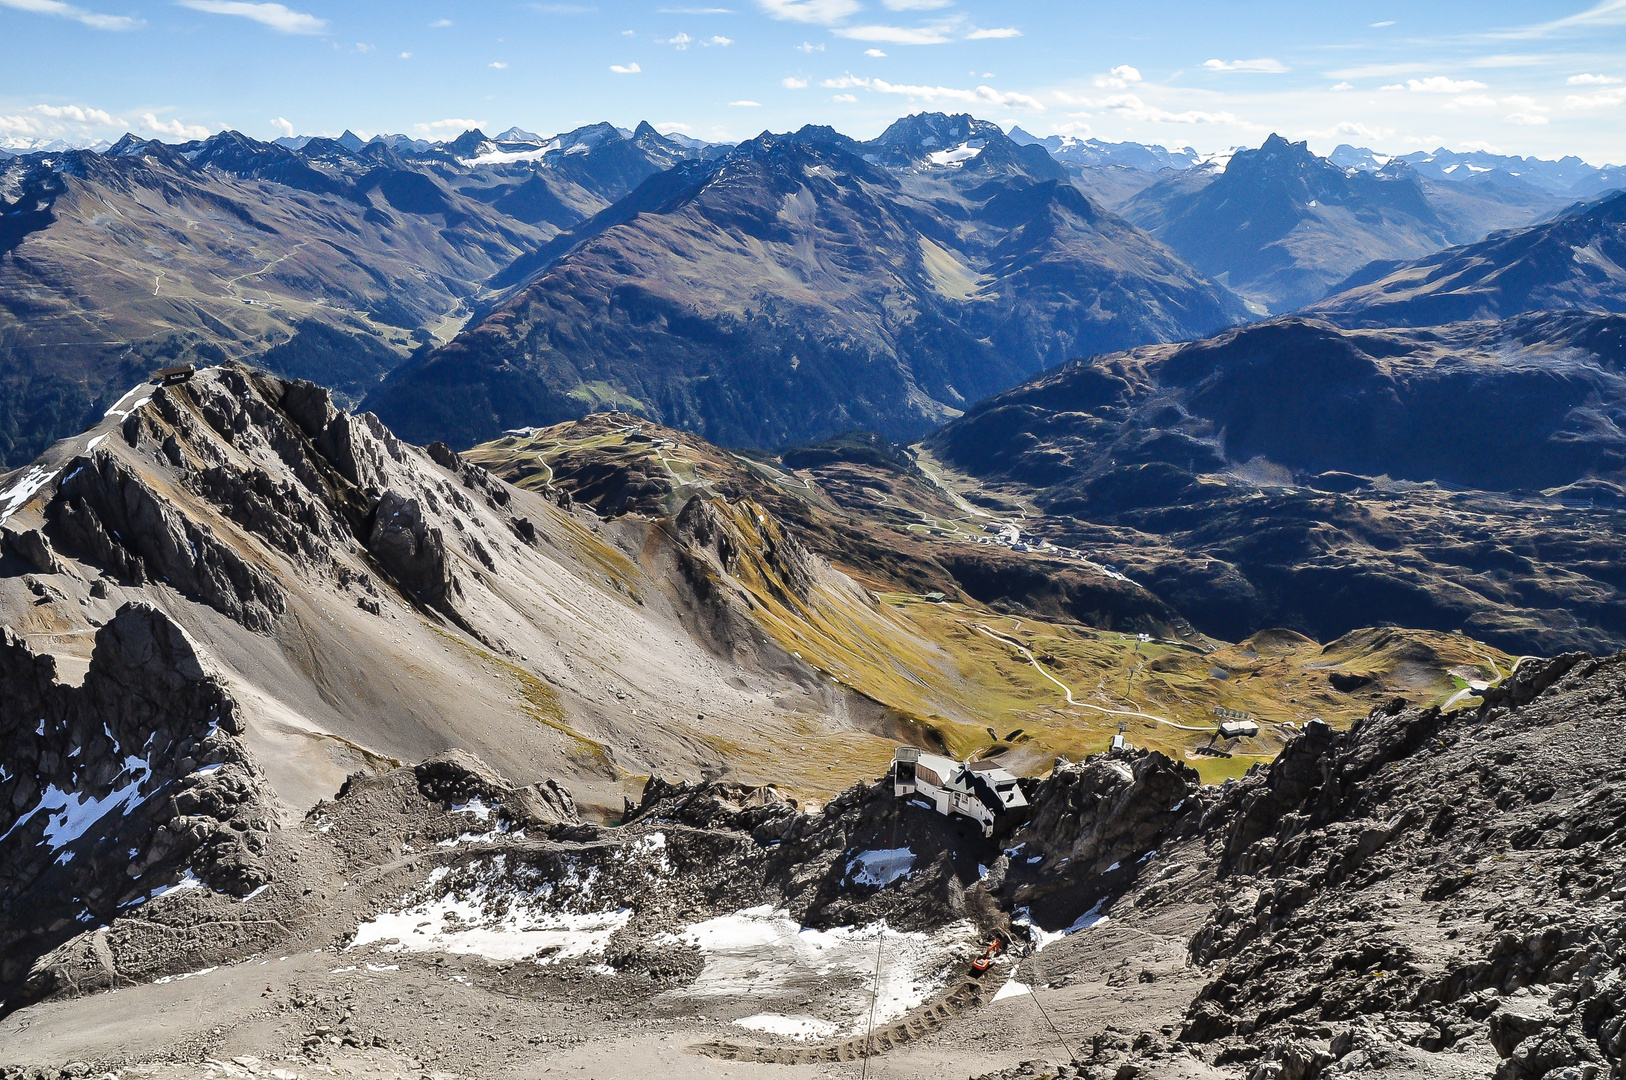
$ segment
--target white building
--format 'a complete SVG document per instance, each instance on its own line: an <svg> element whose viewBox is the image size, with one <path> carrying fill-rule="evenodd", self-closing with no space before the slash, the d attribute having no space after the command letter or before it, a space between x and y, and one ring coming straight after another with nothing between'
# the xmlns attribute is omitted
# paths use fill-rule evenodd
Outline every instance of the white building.
<svg viewBox="0 0 1626 1080"><path fill-rule="evenodd" d="M895 796L919 795L932 802L937 811L946 816L958 814L978 821L985 836L991 836L996 819L1007 811L1029 805L1014 776L990 760L964 763L909 747L900 747L895 752L892 770Z"/></svg>
<svg viewBox="0 0 1626 1080"><path fill-rule="evenodd" d="M1251 720L1223 720L1218 724L1220 735L1225 738L1250 737L1256 736L1259 731L1259 725Z"/></svg>

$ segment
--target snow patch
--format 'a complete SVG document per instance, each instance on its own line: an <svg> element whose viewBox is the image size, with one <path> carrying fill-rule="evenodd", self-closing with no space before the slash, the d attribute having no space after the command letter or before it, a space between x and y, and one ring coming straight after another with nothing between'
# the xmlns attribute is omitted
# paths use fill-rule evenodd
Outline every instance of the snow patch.
<svg viewBox="0 0 1626 1080"><path fill-rule="evenodd" d="M996 994L991 1001L996 1002L1006 999L1031 994L1031 987L1020 982L1013 976Z"/></svg>
<svg viewBox="0 0 1626 1080"><path fill-rule="evenodd" d="M165 976L154 980L154 985L164 985L206 975L218 970L218 966L212 966L200 970L171 976Z"/></svg>
<svg viewBox="0 0 1626 1080"><path fill-rule="evenodd" d="M847 873L854 883L882 887L906 877L911 873L916 857L909 847L862 851L847 863Z"/></svg>
<svg viewBox="0 0 1626 1080"><path fill-rule="evenodd" d="M1016 917L1012 919L1012 925L1025 927L1034 943L1034 952L1042 951L1045 947L1070 935L1093 927L1107 921L1110 917L1101 913L1110 898L1103 896L1092 908L1081 915L1069 926L1057 931L1047 931L1037 925L1032 919L1030 910L1026 907L1016 909Z"/></svg>
<svg viewBox="0 0 1626 1080"><path fill-rule="evenodd" d="M386 951L435 952L478 955L493 960L530 960L542 965L590 956L602 956L612 935L627 925L631 915L629 908L588 914L530 912L516 897L505 905L483 888L477 888L461 899L451 894L393 913L384 913L358 926L351 948L378 943Z"/></svg>
<svg viewBox="0 0 1626 1080"><path fill-rule="evenodd" d="M477 955L493 960L531 960L539 965L602 955L611 937L630 922L631 909L619 908L570 912L553 909L551 902L559 883L574 886L576 904L593 904L592 885L599 871L593 866L584 879L574 862L559 882L545 881L532 889L517 887L502 855L498 854L482 872L480 862L472 863L473 885L445 886L448 869L442 866L430 874L425 895L414 904L412 896L404 897L402 910L382 913L360 924L348 949L374 944L386 951L435 952Z"/></svg>
<svg viewBox="0 0 1626 1080"><path fill-rule="evenodd" d="M47 471L42 466L34 465L10 487L0 494L0 523L4 522L41 489L55 479L60 470Z"/></svg>
<svg viewBox="0 0 1626 1080"><path fill-rule="evenodd" d="M98 799L81 792L68 792L54 785L46 787L33 809L19 818L0 838L1 843L18 829L42 812L48 816L43 839L54 852L75 841L104 818L116 812L124 814L141 801L140 787L151 774L151 768L144 758L127 756L122 771L115 778L128 777L127 783Z"/></svg>
<svg viewBox="0 0 1626 1080"><path fill-rule="evenodd" d="M839 1018L838 1031L861 1033L869 1019L879 949L881 962L879 985L874 1004L875 1024L889 1023L920 1005L944 985L954 969L964 961L975 932L969 923L959 922L931 934L895 932L884 923L819 930L802 927L785 912L766 904L691 925L679 934L660 934L652 940L658 944L688 944L701 950L705 963L696 981L677 993L685 998L734 998L764 1004L778 1000L804 1000L814 984L836 975L853 988L832 998L827 1015Z"/></svg>
<svg viewBox="0 0 1626 1080"><path fill-rule="evenodd" d="M492 811L495 807L486 805L480 798L474 797L466 802L452 805L450 813L466 813L470 814L482 822L489 820Z"/></svg>
<svg viewBox="0 0 1626 1080"><path fill-rule="evenodd" d="M760 1013L733 1021L736 1025L753 1030L784 1036L799 1040L822 1040L834 1035L840 1030L836 1025L806 1014L794 1014Z"/></svg>
<svg viewBox="0 0 1626 1080"><path fill-rule="evenodd" d="M929 160L932 165L946 167L958 167L980 155L986 145L983 141L977 140L929 154Z"/></svg>

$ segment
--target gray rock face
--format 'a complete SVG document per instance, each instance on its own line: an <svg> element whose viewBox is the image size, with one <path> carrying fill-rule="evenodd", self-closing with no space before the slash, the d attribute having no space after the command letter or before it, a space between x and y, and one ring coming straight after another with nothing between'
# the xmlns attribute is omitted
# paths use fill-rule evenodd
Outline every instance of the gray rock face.
<svg viewBox="0 0 1626 1080"><path fill-rule="evenodd" d="M397 581L421 602L430 606L446 608L457 589L448 561L445 543L441 531L426 524L418 501L390 489L384 492L377 507L374 524L367 542L368 550Z"/></svg>
<svg viewBox="0 0 1626 1080"><path fill-rule="evenodd" d="M1626 654L1600 661L1576 654L1525 663L1479 710L1444 714L1435 709L1380 708L1345 734L1313 726L1270 767L1229 785L1205 817L1203 842L1219 873L1215 909L1190 943L1190 956L1214 974L1189 1011L1182 1039L1231 1056L1299 1031L1331 1036L1328 1076L1419 1065L1433 1054L1489 1053L1498 1080L1617 1075L1626 1045L1626 920L1620 908L1626 864L1619 827L1626 819L1625 764L1618 734L1626 685Z"/></svg>
<svg viewBox="0 0 1626 1080"><path fill-rule="evenodd" d="M118 576L134 582L165 581L257 632L269 633L286 607L286 593L265 570L252 564L218 539L213 530L185 515L104 449L71 461L49 512L66 543L82 556L102 564Z"/></svg>
<svg viewBox="0 0 1626 1080"><path fill-rule="evenodd" d="M47 537L38 529L16 529L6 525L0 528L0 544L16 553L42 574L55 574L65 572L66 568L57 557Z"/></svg>
<svg viewBox="0 0 1626 1080"><path fill-rule="evenodd" d="M238 708L222 682L205 670L187 636L166 615L146 605L128 604L98 632L90 669L79 688L59 683L53 657L37 655L8 628L0 630L0 1000L10 1000L34 958L87 927L105 921L190 871L213 888L242 895L267 882L261 856L277 820L262 775L243 747Z"/></svg>
<svg viewBox="0 0 1626 1080"><path fill-rule="evenodd" d="M1098 755L1082 763L1058 765L1030 796L1033 816L1010 836L1011 850L1021 853L1005 880L1005 891L1014 906L1041 909L1059 905L1066 908L1059 920L1064 925L1131 878L1140 863L1169 837L1194 833L1202 811L1200 780L1195 770L1158 752L1135 751Z"/></svg>
<svg viewBox="0 0 1626 1080"><path fill-rule="evenodd" d="M420 791L425 797L447 804L467 803L476 798L501 808L504 816L521 827L545 827L561 824L577 824L581 822L572 793L552 778L524 787L515 788L478 757L461 750L451 750L420 763L414 769Z"/></svg>

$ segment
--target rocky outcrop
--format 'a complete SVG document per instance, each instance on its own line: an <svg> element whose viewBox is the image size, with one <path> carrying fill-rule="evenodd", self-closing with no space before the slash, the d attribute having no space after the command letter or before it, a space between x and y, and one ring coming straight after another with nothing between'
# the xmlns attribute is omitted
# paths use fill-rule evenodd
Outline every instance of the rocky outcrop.
<svg viewBox="0 0 1626 1080"><path fill-rule="evenodd" d="M671 523L673 533L689 557L686 571L692 579L703 575L733 577L749 589L761 591L792 608L805 604L820 574L816 559L781 524L749 498L734 502L698 495L691 497Z"/></svg>
<svg viewBox="0 0 1626 1080"><path fill-rule="evenodd" d="M1626 655L1603 661L1572 655L1526 663L1478 710L1444 714L1435 709L1379 708L1344 734L1313 724L1269 767L1230 785L1205 815L1202 843L1217 861L1218 893L1212 913L1190 943L1191 958L1214 973L1190 1009L1181 1039L1216 1056L1240 1061L1275 1040L1318 1032L1325 1041L1326 1075L1425 1065L1435 1053L1490 1056L1499 1080L1617 1075L1626 1045L1626 918L1620 907L1626 863L1619 823L1626 821L1626 758L1617 729L1626 716Z"/></svg>
<svg viewBox="0 0 1626 1080"><path fill-rule="evenodd" d="M54 658L36 653L8 628L0 630L0 998L10 1002L34 958L91 925L106 921L190 872L213 889L244 896L269 880L263 856L277 823L272 797L241 741L240 711L221 680L206 670L190 640L168 617L152 607L130 603L98 631L90 668L81 687L59 682Z"/></svg>
<svg viewBox="0 0 1626 1080"><path fill-rule="evenodd" d="M441 530L427 525L419 501L392 490L383 493L375 513L374 524L366 542L368 550L402 587L424 605L446 609L460 590L450 570L445 543Z"/></svg>
<svg viewBox="0 0 1626 1080"><path fill-rule="evenodd" d="M0 545L16 553L41 574L56 574L66 572L66 567L58 558L47 537L38 529L21 529L5 526L0 528Z"/></svg>
<svg viewBox="0 0 1626 1080"><path fill-rule="evenodd" d="M581 820L572 793L552 777L525 787L515 787L478 757L461 750L450 750L413 767L419 790L427 798L450 806L480 800L501 810L503 817L519 827L542 828L560 824L579 824Z"/></svg>
<svg viewBox="0 0 1626 1080"><path fill-rule="evenodd" d="M132 583L165 582L258 633L269 633L286 607L286 593L267 571L252 563L218 538L212 529L186 515L108 451L101 448L70 462L47 513L70 549Z"/></svg>
<svg viewBox="0 0 1626 1080"><path fill-rule="evenodd" d="M1195 770L1158 752L1137 751L1099 754L1081 763L1061 763L1030 793L1031 817L1010 835L1002 896L1014 907L1027 908L1047 924L1065 925L1109 896L1122 892L1155 851L1169 839L1194 834L1206 801Z"/></svg>

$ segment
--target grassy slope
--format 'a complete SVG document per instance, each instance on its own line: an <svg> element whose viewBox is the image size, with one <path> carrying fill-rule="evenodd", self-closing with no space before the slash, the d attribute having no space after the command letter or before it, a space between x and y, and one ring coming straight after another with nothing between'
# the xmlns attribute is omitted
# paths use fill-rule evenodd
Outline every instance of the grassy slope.
<svg viewBox="0 0 1626 1080"><path fill-rule="evenodd" d="M1357 631L1326 646L1288 632L1264 632L1235 645L1206 639L1149 641L1064 620L1014 618L973 603L933 602L869 574L870 597L821 582L804 601L786 588L770 561L752 557L779 538L782 523L749 500L726 508L747 542L734 577L751 594L753 616L784 649L889 709L890 729L869 734L832 726L813 714L791 719L799 761L785 777L783 746L776 743L718 745L743 774L777 775L797 795L821 797L879 772L899 739L941 746L959 756L999 754L1018 772L1042 772L1060 754L1074 759L1105 749L1124 720L1129 742L1188 759L1209 782L1218 782L1274 755L1295 732L1289 726L1317 717L1342 727L1397 693L1416 703L1443 703L1471 679L1490 682L1512 670L1513 658L1461 635L1402 630ZM639 461L652 474L666 473L671 487L656 501L670 515L693 494L716 495L724 457L836 516L845 511L804 472L794 473L727 455L690 438L679 444L649 442L623 427L600 427L572 440L566 427L498 440L470 450L469 457L524 486L540 488L570 468L572 456L596 452ZM963 520L927 514L934 527L910 524L906 513L888 527L945 545L962 544L974 535ZM1258 737L1218 741L1216 707L1251 714L1262 724ZM1104 710L1146 713L1195 730ZM1079 705L1069 705L1060 682L1071 689ZM1349 690L1338 690L1328 679L1336 673ZM1232 756L1200 755L1199 746Z"/></svg>

